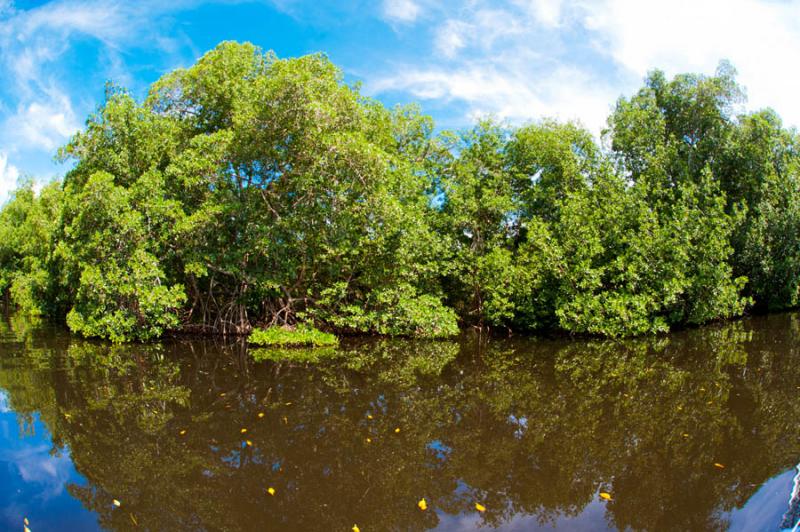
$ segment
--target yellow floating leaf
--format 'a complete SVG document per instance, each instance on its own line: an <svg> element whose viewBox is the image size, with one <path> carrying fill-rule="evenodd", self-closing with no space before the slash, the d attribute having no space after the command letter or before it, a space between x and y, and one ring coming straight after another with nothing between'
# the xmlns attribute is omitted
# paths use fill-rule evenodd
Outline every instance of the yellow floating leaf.
<svg viewBox="0 0 800 532"><path fill-rule="evenodd" d="M714 463L714 466L720 469L724 469L726 467L723 464L719 463Z"/></svg>
<svg viewBox="0 0 800 532"><path fill-rule="evenodd" d="M121 506L121 502L119 500L115 499L114 498L112 502L115 507L119 507Z"/></svg>
<svg viewBox="0 0 800 532"><path fill-rule="evenodd" d="M475 509L479 512L484 512L486 511L486 507L479 503L475 503Z"/></svg>
<svg viewBox="0 0 800 532"><path fill-rule="evenodd" d="M367 443L371 443L372 442L371 438L367 437L369 438L366 438L366 441Z"/></svg>
<svg viewBox="0 0 800 532"><path fill-rule="evenodd" d="M360 532L360 530L359 528L355 523L352 528L352 532Z"/></svg>
<svg viewBox="0 0 800 532"><path fill-rule="evenodd" d="M275 495L276 491L273 487L269 487L267 490L268 493L273 496Z"/></svg>
<svg viewBox="0 0 800 532"><path fill-rule="evenodd" d="M427 503L425 499L423 497L418 503L418 507L423 511L427 509Z"/></svg>
<svg viewBox="0 0 800 532"><path fill-rule="evenodd" d="M398 427L399 428L395 428L394 432L396 433L400 433L400 428Z"/></svg>
<svg viewBox="0 0 800 532"><path fill-rule="evenodd" d="M180 435L184 435L188 432L185 429L180 431Z"/></svg>
<svg viewBox="0 0 800 532"><path fill-rule="evenodd" d="M134 525L134 526L138 526L138 522L133 514L129 514L131 521Z"/></svg>
<svg viewBox="0 0 800 532"><path fill-rule="evenodd" d="M227 393L223 392L218 396L223 397L227 396L226 395L226 394Z"/></svg>
<svg viewBox="0 0 800 532"><path fill-rule="evenodd" d="M243 428L239 431L243 434L247 433L247 429L245 428Z"/></svg>
<svg viewBox="0 0 800 532"><path fill-rule="evenodd" d="M599 496L603 499L608 501L612 500L612 496L608 493L604 492L600 492Z"/></svg>
<svg viewBox="0 0 800 532"><path fill-rule="evenodd" d="M252 442L250 440L246 440L246 445L248 446L252 446Z"/></svg>
<svg viewBox="0 0 800 532"><path fill-rule="evenodd" d="M292 402L286 402L285 405L287 406L291 406L292 404Z"/></svg>
<svg viewBox="0 0 800 532"><path fill-rule="evenodd" d="M373 419L373 416L370 414L368 414L367 417L370 421L371 420Z"/></svg>
<svg viewBox="0 0 800 532"><path fill-rule="evenodd" d="M259 412L258 415L259 418L263 418L265 414L263 412Z"/></svg>
<svg viewBox="0 0 800 532"><path fill-rule="evenodd" d="M685 438L689 437L689 434L688 433L684 433L681 435Z"/></svg>

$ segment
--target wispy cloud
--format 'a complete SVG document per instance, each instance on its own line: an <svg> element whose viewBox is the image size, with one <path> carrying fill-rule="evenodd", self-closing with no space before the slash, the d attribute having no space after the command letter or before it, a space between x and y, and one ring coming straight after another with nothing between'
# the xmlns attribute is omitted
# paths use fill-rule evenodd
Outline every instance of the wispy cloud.
<svg viewBox="0 0 800 532"><path fill-rule="evenodd" d="M634 92L649 69L660 68L671 74L682 72L712 73L721 59L730 59L740 72L740 82L747 87L750 108L772 106L791 124L800 125L800 71L789 66L786 59L800 55L800 1L776 2L765 0L655 0L644 2L637 0L508 0L504 2L469 0L453 6L431 29L429 56L416 57L368 79L367 88L377 94L405 92L421 100L464 104L467 117L489 112L518 122L547 116L578 117L597 134L601 130L617 96Z"/></svg>
<svg viewBox="0 0 800 532"><path fill-rule="evenodd" d="M420 14L421 10L420 6L413 0L384 0L383 7L383 13L386 18L392 21L407 22L414 22Z"/></svg>
<svg viewBox="0 0 800 532"><path fill-rule="evenodd" d="M720 59L729 59L740 73L739 81L747 87L750 107L774 106L789 123L800 125L800 101L796 96L800 91L800 71L786 61L800 55L800 1L781 2L748 0L707 0L700 2L689 0L661 0L643 3L635 0L603 0L586 3L584 25L594 35L598 51L606 53L623 68L641 74L655 67L661 68L672 74L688 71L712 72Z"/></svg>
<svg viewBox="0 0 800 532"><path fill-rule="evenodd" d="M618 93L609 82L581 61L569 56L577 52L598 55L589 42L570 43L563 29L574 30L574 21L567 16L561 2L556 0L519 0L503 3L479 1L464 2L461 9L453 9L451 16L432 29L431 54L367 80L366 88L376 94L406 92L416 99L464 105L463 125L479 116L491 115L514 122L522 122L545 117L553 117L565 120L578 119L598 134Z"/></svg>
<svg viewBox="0 0 800 532"><path fill-rule="evenodd" d="M17 143L23 143L29 148L40 149L46 151L53 152L80 127L76 118L69 98L55 89L52 89L45 94L47 98L21 105L16 113L7 119L6 127L15 132Z"/></svg>
<svg viewBox="0 0 800 532"><path fill-rule="evenodd" d="M560 25L564 0L514 0L514 4L528 10L536 19L539 23L546 27L557 27Z"/></svg>
<svg viewBox="0 0 800 532"><path fill-rule="evenodd" d="M0 153L0 201L3 201L14 188L15 190L20 174L17 168L9 163L7 155L1 152ZM1 394L0 396L0 413L3 413L3 408L6 402Z"/></svg>
<svg viewBox="0 0 800 532"><path fill-rule="evenodd" d="M32 159L38 161L39 172L51 160L57 147L64 144L80 126L82 117L88 115L98 102L90 95L100 91L104 80L110 79L120 83L137 83L125 62L133 50L151 50L166 58L179 57L187 48L180 31L167 31L170 22L160 22L159 15L198 5L202 0L186 0L174 2L102 0L57 0L29 9L16 8L9 2L0 0L0 76L5 80L0 85L0 142L7 167L22 166ZM5 199L6 193L0 190L0 203ZM56 171L51 164L48 177ZM87 93L87 83L91 83L91 93Z"/></svg>
<svg viewBox="0 0 800 532"><path fill-rule="evenodd" d="M252 39L264 48L285 48L293 51L326 51L352 75L364 81L365 91L388 102L416 99L446 127L468 126L475 117L490 114L518 123L542 118L578 119L598 134L617 97L636 91L648 69L663 68L670 74L689 71L712 73L720 59L730 59L740 72L740 81L747 86L751 109L771 105L791 124L800 125L800 70L792 68L789 60L800 55L800 0L515 0L381 0L377 2L320 2L312 0L139 0L56 0L28 9L0 0L0 147L3 157L3 184L17 168L31 171L31 161L50 161L56 147L64 142L98 103L103 82L109 78L140 92L161 72L191 63L199 54L190 34L206 48L225 38ZM251 14L259 10L270 17L276 13L297 24L289 32L275 32ZM49 162L32 167L37 174L51 176L57 171ZM229 13L241 17L236 24L221 24ZM203 19L225 13L223 21Z"/></svg>

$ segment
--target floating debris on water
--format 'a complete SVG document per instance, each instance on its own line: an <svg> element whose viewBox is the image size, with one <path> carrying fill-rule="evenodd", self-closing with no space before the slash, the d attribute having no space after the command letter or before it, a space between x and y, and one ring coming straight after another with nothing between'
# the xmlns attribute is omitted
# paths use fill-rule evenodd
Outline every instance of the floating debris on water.
<svg viewBox="0 0 800 532"><path fill-rule="evenodd" d="M602 499L609 501L613 500L612 495L606 492L600 492L599 495Z"/></svg>
<svg viewBox="0 0 800 532"><path fill-rule="evenodd" d="M418 507L423 511L427 509L427 503L424 497L418 503Z"/></svg>
<svg viewBox="0 0 800 532"><path fill-rule="evenodd" d="M479 503L475 503L475 508L477 511L482 513L486 511L486 507L483 505Z"/></svg>

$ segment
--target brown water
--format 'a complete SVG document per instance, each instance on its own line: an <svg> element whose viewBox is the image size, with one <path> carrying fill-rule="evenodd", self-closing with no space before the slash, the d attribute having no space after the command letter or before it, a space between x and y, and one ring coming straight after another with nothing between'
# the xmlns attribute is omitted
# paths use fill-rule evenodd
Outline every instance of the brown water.
<svg viewBox="0 0 800 532"><path fill-rule="evenodd" d="M420 342L396 340L350 341L334 352L291 352L296 357L335 356L326 363L255 361L242 345L183 340L143 346L114 346L77 340L57 328L33 325L13 316L0 323L0 530L20 530L26 516L32 530L294 530L323 531L448 530L498 529L505 530L779 530L788 508L795 467L800 458L800 314L782 314L678 333L664 338L623 342L526 339L488 340L467 333L459 342ZM423 497L428 509L417 507Z"/></svg>

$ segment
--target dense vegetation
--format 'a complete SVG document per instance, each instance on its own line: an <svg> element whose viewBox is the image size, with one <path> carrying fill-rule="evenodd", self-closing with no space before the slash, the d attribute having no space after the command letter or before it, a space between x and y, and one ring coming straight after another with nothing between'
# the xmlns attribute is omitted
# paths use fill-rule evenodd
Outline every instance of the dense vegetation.
<svg viewBox="0 0 800 532"><path fill-rule="evenodd" d="M432 119L413 106L387 108L344 83L342 73L321 54L283 61L248 44L223 43L190 68L173 71L154 84L143 103L117 87L108 86L105 101L58 155L75 163L63 180L35 193L32 184L21 187L0 214L0 288L25 312L63 318L74 332L118 341L155 338L169 330L243 334L255 327L311 325L328 331L447 337L466 324L526 331L548 329L613 336L638 335L740 315L750 306L768 310L796 307L800 296L800 187L798 137L772 110L736 115L743 96L732 67L723 62L714 76L680 75L671 80L654 70L636 94L618 100L600 145L581 125L546 120L515 128L484 120L468 131L436 133Z"/></svg>

